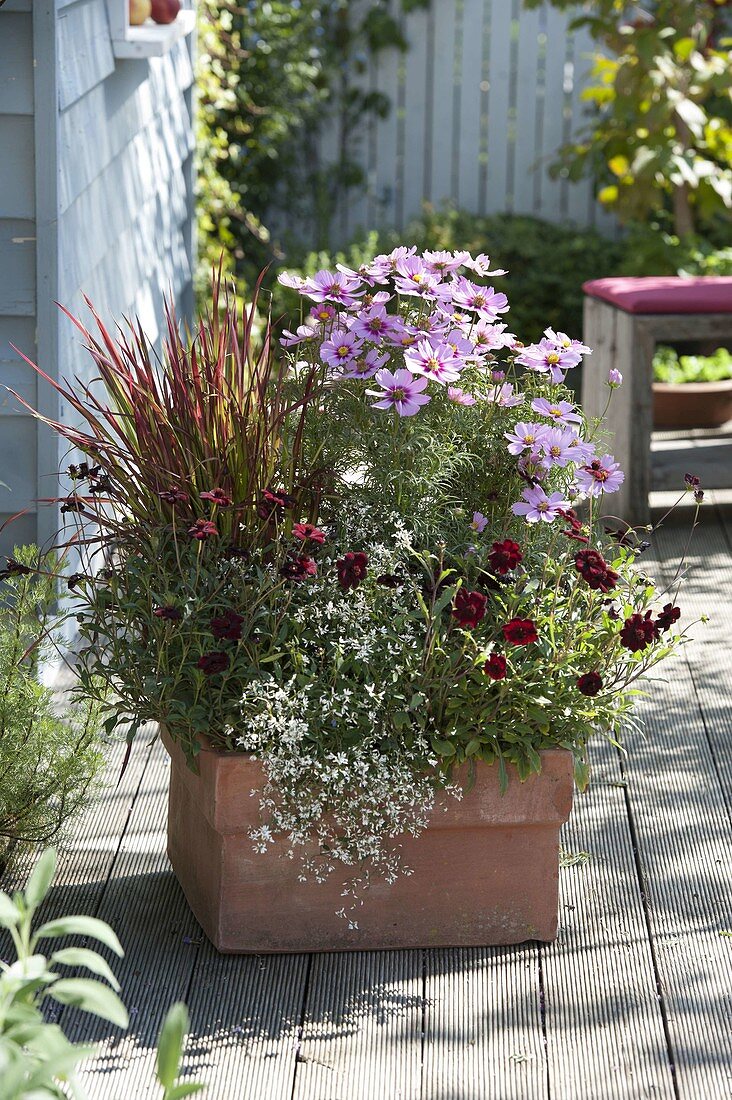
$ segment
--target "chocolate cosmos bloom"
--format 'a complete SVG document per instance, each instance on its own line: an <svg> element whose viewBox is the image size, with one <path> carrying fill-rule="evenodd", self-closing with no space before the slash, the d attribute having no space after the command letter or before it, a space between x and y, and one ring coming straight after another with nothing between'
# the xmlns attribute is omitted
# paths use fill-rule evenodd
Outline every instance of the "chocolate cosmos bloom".
<svg viewBox="0 0 732 1100"><path fill-rule="evenodd" d="M293 497L283 492L266 489L257 505L257 512L260 518L269 520L274 517L280 518L285 510L294 507L296 502Z"/></svg>
<svg viewBox="0 0 732 1100"><path fill-rule="evenodd" d="M187 502L189 496L185 492L173 486L166 490L158 492L158 495L162 500L173 505Z"/></svg>
<svg viewBox="0 0 732 1100"><path fill-rule="evenodd" d="M506 574L522 561L523 556L518 544L510 539L506 539L500 542L494 542L488 560L493 571L502 575Z"/></svg>
<svg viewBox="0 0 732 1100"><path fill-rule="evenodd" d="M347 590L355 588L365 580L367 574L368 556L362 552L347 552L343 558L337 561L338 580L342 589Z"/></svg>
<svg viewBox="0 0 732 1100"><path fill-rule="evenodd" d="M535 624L531 619L514 618L503 626L502 630L504 638L509 644L518 646L532 643L538 641L538 634Z"/></svg>
<svg viewBox="0 0 732 1100"><path fill-rule="evenodd" d="M667 631L672 625L678 621L681 615L681 609L669 603L664 606L662 611L658 615L656 621L656 626L659 631Z"/></svg>
<svg viewBox="0 0 732 1100"><path fill-rule="evenodd" d="M495 681L502 680L506 675L507 662L505 655L493 653L486 661L483 667L484 673L491 679Z"/></svg>
<svg viewBox="0 0 732 1100"><path fill-rule="evenodd" d="M209 625L212 635L219 640L227 640L236 641L240 639L242 634L242 625L244 621L243 617L231 609L227 609L222 615L212 618Z"/></svg>
<svg viewBox="0 0 732 1100"><path fill-rule="evenodd" d="M600 553L591 549L587 549L578 552L575 556L575 566L578 572L586 582L590 588L606 593L615 587L618 579L618 574L609 567Z"/></svg>
<svg viewBox="0 0 732 1100"><path fill-rule="evenodd" d="M284 563L280 571L281 575L289 579L301 581L313 576L317 576L317 564L313 558L306 556L298 556L289 559Z"/></svg>
<svg viewBox="0 0 732 1100"><path fill-rule="evenodd" d="M581 693L587 696L596 696L602 688L603 684L601 677L597 672L593 671L582 675L576 680L576 686Z"/></svg>
<svg viewBox="0 0 732 1100"><path fill-rule="evenodd" d="M20 575L28 575L32 573L32 569L22 564L12 557L7 557L6 569L0 572L0 579L7 576Z"/></svg>
<svg viewBox="0 0 732 1100"><path fill-rule="evenodd" d="M221 672L228 668L230 661L228 654L222 651L216 651L201 656L197 662L197 667L204 672L205 675L211 676Z"/></svg>
<svg viewBox="0 0 732 1100"><path fill-rule="evenodd" d="M452 614L462 629L474 629L486 615L487 598L483 593L476 591L469 591L464 588L460 588L455 597L452 610Z"/></svg>
<svg viewBox="0 0 732 1100"><path fill-rule="evenodd" d="M294 523L292 531L293 537L297 538L304 542L309 541L322 545L325 541L325 533L314 525L310 523Z"/></svg>
<svg viewBox="0 0 732 1100"><path fill-rule="evenodd" d="M198 519L188 530L189 535L193 538L202 541L218 534L217 528L214 522L202 519Z"/></svg>
<svg viewBox="0 0 732 1100"><path fill-rule="evenodd" d="M228 507L232 505L232 500L224 490L219 487L214 489L200 494L201 500L206 500L221 507Z"/></svg>
<svg viewBox="0 0 732 1100"><path fill-rule="evenodd" d="M82 498L72 495L67 497L60 509L61 515L70 512L84 513L85 509L85 503Z"/></svg>
<svg viewBox="0 0 732 1100"><path fill-rule="evenodd" d="M159 606L152 611L154 616L167 621L180 621L182 618L182 609L172 606Z"/></svg>
<svg viewBox="0 0 732 1100"><path fill-rule="evenodd" d="M636 613L627 618L620 633L621 641L625 648L633 652L641 651L658 638L658 628L652 620L652 613L649 609L644 615Z"/></svg>

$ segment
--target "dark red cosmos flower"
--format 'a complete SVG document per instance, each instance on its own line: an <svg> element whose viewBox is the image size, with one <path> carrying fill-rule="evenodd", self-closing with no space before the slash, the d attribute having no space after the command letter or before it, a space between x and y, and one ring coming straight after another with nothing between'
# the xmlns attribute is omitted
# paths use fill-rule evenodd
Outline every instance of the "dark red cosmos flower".
<svg viewBox="0 0 732 1100"><path fill-rule="evenodd" d="M294 523L292 531L293 537L297 538L304 542L308 541L322 545L325 541L325 533L314 525L310 523Z"/></svg>
<svg viewBox="0 0 732 1100"><path fill-rule="evenodd" d="M231 609L227 609L222 615L212 618L209 625L211 632L216 639L223 640L230 640L235 641L240 639L242 634L242 626L244 618Z"/></svg>
<svg viewBox="0 0 732 1100"><path fill-rule="evenodd" d="M183 616L182 609L173 606L167 605L155 608L153 611L154 616L164 620L173 622L181 620Z"/></svg>
<svg viewBox="0 0 732 1100"><path fill-rule="evenodd" d="M10 576L29 575L34 571L31 568L19 562L12 557L8 557L6 563L6 569L3 571L2 576Z"/></svg>
<svg viewBox="0 0 732 1100"><path fill-rule="evenodd" d="M626 619L620 634L621 641L625 648L633 652L641 651L658 638L658 628L652 620L652 613L649 609L645 614L635 613Z"/></svg>
<svg viewBox="0 0 732 1100"><path fill-rule="evenodd" d="M345 590L356 587L365 580L367 574L368 556L362 552L347 552L343 558L337 561L338 580L341 587Z"/></svg>
<svg viewBox="0 0 732 1100"><path fill-rule="evenodd" d="M575 566L578 572L586 582L591 589L606 593L615 587L618 579L618 574L612 570L599 552L591 549L586 549L578 552L575 556Z"/></svg>
<svg viewBox="0 0 732 1100"><path fill-rule="evenodd" d="M469 591L462 587L456 592L452 610L452 614L462 629L474 629L486 615L487 598L483 593L476 591Z"/></svg>
<svg viewBox="0 0 732 1100"><path fill-rule="evenodd" d="M306 556L296 556L286 560L280 571L281 575L289 579L296 580L304 580L308 577L317 575L317 564L313 558Z"/></svg>
<svg viewBox="0 0 732 1100"><path fill-rule="evenodd" d="M65 500L59 511L63 514L70 512L85 513L85 501L81 498L75 495L70 495Z"/></svg>
<svg viewBox="0 0 732 1100"><path fill-rule="evenodd" d="M168 489L158 492L158 496L164 501L173 505L187 502L189 494L173 486Z"/></svg>
<svg viewBox="0 0 732 1100"><path fill-rule="evenodd" d="M669 603L664 605L663 609L658 615L656 621L656 626L659 631L667 631L672 625L678 621L681 615L680 608Z"/></svg>
<svg viewBox="0 0 732 1100"><path fill-rule="evenodd" d="M488 559L491 569L501 575L505 575L523 560L523 555L518 544L510 539L506 539L500 542L493 542Z"/></svg>
<svg viewBox="0 0 732 1100"><path fill-rule="evenodd" d="M224 671L229 667L230 661L229 655L221 650L202 655L197 662L197 667L203 671L205 675L211 676Z"/></svg>
<svg viewBox="0 0 732 1100"><path fill-rule="evenodd" d="M503 636L507 643L517 646L529 644L538 641L538 633L534 622L530 619L514 618L502 627Z"/></svg>
<svg viewBox="0 0 732 1100"><path fill-rule="evenodd" d="M404 583L397 575L385 573L376 578L376 583L384 587L395 589Z"/></svg>
<svg viewBox="0 0 732 1100"><path fill-rule="evenodd" d="M281 517L285 510L294 507L296 502L294 498L285 492L266 489L257 505L257 512L260 518L269 520L274 517Z"/></svg>
<svg viewBox="0 0 732 1100"><path fill-rule="evenodd" d="M214 522L202 519L198 519L194 523L188 530L189 535L193 538L202 541L218 534L217 528Z"/></svg>
<svg viewBox="0 0 732 1100"><path fill-rule="evenodd" d="M501 680L506 677L507 664L506 657L501 654L493 653L486 661L483 667L484 673L491 679L495 681Z"/></svg>
<svg viewBox="0 0 732 1100"><path fill-rule="evenodd" d="M577 677L576 684L577 689L583 694L587 696L596 696L602 688L603 684L601 677L595 670Z"/></svg>
<svg viewBox="0 0 732 1100"><path fill-rule="evenodd" d="M232 505L232 500L224 490L220 488L215 489L201 493L199 497L203 500L207 500L220 507L228 507Z"/></svg>

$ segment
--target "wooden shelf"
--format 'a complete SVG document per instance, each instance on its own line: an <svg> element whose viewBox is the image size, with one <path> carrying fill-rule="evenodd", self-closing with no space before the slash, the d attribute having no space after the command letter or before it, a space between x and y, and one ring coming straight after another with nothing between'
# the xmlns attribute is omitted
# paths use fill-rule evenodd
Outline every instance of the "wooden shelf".
<svg viewBox="0 0 732 1100"><path fill-rule="evenodd" d="M196 15L194 10L184 9L178 15L175 21L169 24L157 24L148 19L142 26L124 26L124 37L113 37L112 42L114 56L118 58L136 59L162 56L168 52L176 42L192 33L195 27Z"/></svg>

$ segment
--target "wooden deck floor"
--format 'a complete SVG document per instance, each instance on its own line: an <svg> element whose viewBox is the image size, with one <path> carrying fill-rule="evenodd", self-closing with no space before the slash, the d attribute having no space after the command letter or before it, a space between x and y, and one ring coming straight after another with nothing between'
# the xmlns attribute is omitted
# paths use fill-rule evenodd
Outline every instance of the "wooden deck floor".
<svg viewBox="0 0 732 1100"><path fill-rule="evenodd" d="M496 949L439 950L306 956L220 957L203 937L168 867L165 852L167 761L159 746L139 744L119 789L110 785L78 826L63 853L50 911L93 913L113 924L128 953L117 969L132 1019L130 1032L105 1042L84 1077L91 1100L126 1100L159 1095L152 1082L154 1037L169 1003L184 998L193 1014L186 1071L209 1084L210 1100L680 1100L732 1098L732 878L730 808L732 800L732 680L729 639L732 619L732 522L711 503L690 554L690 579L682 600L687 622L706 611L713 619L693 629L696 639L668 668L641 707L646 735L629 737L627 759L602 742L595 747L593 785L579 797L562 841L567 854L561 874L561 929L555 944ZM662 569L671 577L687 528L659 531L654 548ZM107 1028L91 1026L84 1015L67 1011L62 1021L75 1040L101 1038Z"/></svg>

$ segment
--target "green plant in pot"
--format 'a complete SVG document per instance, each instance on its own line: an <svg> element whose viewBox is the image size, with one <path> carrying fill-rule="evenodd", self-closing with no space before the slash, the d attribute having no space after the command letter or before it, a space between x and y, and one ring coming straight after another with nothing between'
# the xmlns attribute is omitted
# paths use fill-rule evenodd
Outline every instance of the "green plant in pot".
<svg viewBox="0 0 732 1100"><path fill-rule="evenodd" d="M653 359L653 397L654 423L657 428L719 427L732 419L732 355L728 349L720 347L711 355L680 355L671 347L659 346Z"/></svg>
<svg viewBox="0 0 732 1100"><path fill-rule="evenodd" d="M115 339L97 319L97 334L82 330L107 394L64 384L62 394L85 422L83 428L54 427L86 456L66 505L76 543L106 550L103 569L88 568L74 588L81 640L80 691L90 695L101 680L116 692L108 723L159 721L172 759L168 852L195 913L220 949L261 951L517 942L556 935L558 833L570 810L573 781L588 783L587 741L596 733L616 740L631 714L636 682L681 641L674 592L660 592L635 562L645 545L624 523L607 533L599 521L600 504L622 483L623 474L563 383L589 349L551 328L537 344L523 346L507 328L508 303L485 256L398 248L357 270L322 271L307 279L283 276L305 301L304 322L275 345L268 321L255 343L254 305L241 316L216 287L211 313L184 339L171 315L160 370L139 330Z"/></svg>

